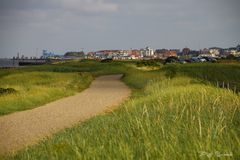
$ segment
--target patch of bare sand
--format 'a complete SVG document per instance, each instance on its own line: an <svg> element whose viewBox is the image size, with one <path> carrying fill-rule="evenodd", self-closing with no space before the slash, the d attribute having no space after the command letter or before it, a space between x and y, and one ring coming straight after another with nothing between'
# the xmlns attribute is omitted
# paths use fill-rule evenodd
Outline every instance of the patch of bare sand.
<svg viewBox="0 0 240 160"><path fill-rule="evenodd" d="M71 127L79 122L87 119L95 115L103 112L107 110L114 105L120 104L123 100L130 96L131 91L124 83L120 81L122 75L110 75L106 76L102 76L95 79L92 83L90 87L82 92L70 97L64 98L37 108L30 110L18 112L8 115L0 117L0 154L8 153L17 151L38 142L42 139L55 133L65 128Z"/></svg>

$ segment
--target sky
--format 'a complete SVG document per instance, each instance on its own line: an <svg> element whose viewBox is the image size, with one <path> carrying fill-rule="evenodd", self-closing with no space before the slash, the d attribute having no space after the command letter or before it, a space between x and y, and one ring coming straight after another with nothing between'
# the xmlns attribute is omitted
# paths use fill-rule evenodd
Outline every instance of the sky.
<svg viewBox="0 0 240 160"><path fill-rule="evenodd" d="M165 48L172 49L180 49L187 47L194 49L213 47L229 47L236 46L240 41L240 12L239 8L240 4L240 0L0 0L0 58L12 57L17 55L18 52L26 56L41 56L43 48L58 54L63 54L68 51L82 51L86 52L104 49L139 49L148 46L155 49Z"/></svg>

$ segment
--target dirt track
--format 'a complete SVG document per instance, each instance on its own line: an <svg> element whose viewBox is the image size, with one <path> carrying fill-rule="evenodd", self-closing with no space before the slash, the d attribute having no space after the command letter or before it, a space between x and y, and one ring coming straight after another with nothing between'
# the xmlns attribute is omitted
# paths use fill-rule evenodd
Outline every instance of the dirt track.
<svg viewBox="0 0 240 160"><path fill-rule="evenodd" d="M12 152L22 149L25 147L36 143L42 139L65 128L70 127L75 124L102 112L108 109L108 107L111 107L120 103L130 95L130 91L126 85L120 81L121 75L112 75L108 76L102 76L93 81L90 87L84 91L73 96L62 99L56 101L34 109L25 111L18 112L8 115L0 117L0 154Z"/></svg>

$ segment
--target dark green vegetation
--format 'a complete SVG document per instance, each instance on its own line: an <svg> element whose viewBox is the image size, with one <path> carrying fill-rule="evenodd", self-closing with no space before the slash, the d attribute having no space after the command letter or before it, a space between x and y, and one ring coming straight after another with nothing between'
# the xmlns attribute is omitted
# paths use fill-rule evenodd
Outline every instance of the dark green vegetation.
<svg viewBox="0 0 240 160"><path fill-rule="evenodd" d="M162 66L163 61L159 60L141 60L143 61L139 61L135 64L139 67L148 66Z"/></svg>
<svg viewBox="0 0 240 160"><path fill-rule="evenodd" d="M82 52L69 52L65 53L64 57L65 56L71 56L80 57L84 57L84 52L80 51Z"/></svg>
<svg viewBox="0 0 240 160"><path fill-rule="evenodd" d="M90 61L83 61L81 62L70 62L62 64L50 65L24 69L24 71L51 72L65 74L65 73L88 72L95 76L106 74L125 73L123 80L133 90L133 94L130 100L121 105L120 108L109 113L97 116L72 128L63 131L44 141L37 145L19 152L15 155L2 157L6 159L209 159L208 156L212 159L240 159L240 95L229 89L223 89L215 86L215 81L224 81L240 83L240 65L211 64L206 63L202 64L166 65L158 70L152 71L145 71L137 69L136 62L113 62L105 63Z"/></svg>
<svg viewBox="0 0 240 160"><path fill-rule="evenodd" d="M176 75L176 73L180 73L179 74L188 76L193 78L197 78L206 82L210 82L216 86L217 86L234 90L234 91L239 92L240 90L240 64L220 64L204 63L206 64L197 63L197 64L177 65L169 65L163 69L166 71L166 74L170 74L172 76Z"/></svg>
<svg viewBox="0 0 240 160"><path fill-rule="evenodd" d="M0 95L7 94L16 93L16 90L12 88L0 88Z"/></svg>

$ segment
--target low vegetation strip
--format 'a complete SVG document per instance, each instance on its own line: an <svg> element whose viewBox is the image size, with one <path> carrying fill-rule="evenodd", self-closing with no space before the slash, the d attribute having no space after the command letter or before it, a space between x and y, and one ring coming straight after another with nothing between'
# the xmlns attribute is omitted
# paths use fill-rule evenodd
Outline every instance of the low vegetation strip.
<svg viewBox="0 0 240 160"><path fill-rule="evenodd" d="M70 127L78 122L88 118L102 112L108 108L106 107L111 107L120 103L126 98L130 95L130 90L120 81L121 75L112 75L110 76L103 76L98 78L93 82L89 88L78 94L74 96L68 97L31 110L19 112L4 116L0 117L0 153L4 153L21 149L31 144L35 143L39 140L56 132L67 127Z"/></svg>

